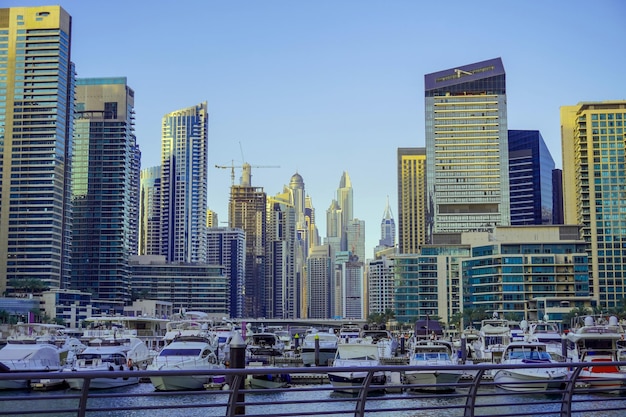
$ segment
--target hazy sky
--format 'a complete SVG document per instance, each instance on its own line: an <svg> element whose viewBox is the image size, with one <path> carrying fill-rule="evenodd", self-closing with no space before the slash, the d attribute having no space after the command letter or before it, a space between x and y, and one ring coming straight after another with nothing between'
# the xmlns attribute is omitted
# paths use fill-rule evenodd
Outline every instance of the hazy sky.
<svg viewBox="0 0 626 417"><path fill-rule="evenodd" d="M307 193L312 199L321 236L326 236L325 217L344 171L348 172L354 189L354 216L366 222L366 255L369 259L380 237L380 225L388 197L397 217L396 148L424 146L424 74L501 56L506 73L509 129L540 130L559 169L561 165L559 107L585 101L626 100L626 2L620 0L604 1L459 1L327 0L303 1L223 1L195 0L167 1L109 0L105 1L63 0L54 2L5 0L0 7L59 4L73 17L72 56L79 77L126 76L135 93L136 133L142 152L142 167L149 167L160 163L161 119L166 113L207 101L209 110L209 207L217 212L221 221L226 221L231 171L213 167L218 165L277 165L281 168L252 168L252 182L272 196L280 192L296 171L303 177ZM236 182L242 170L236 169Z"/></svg>

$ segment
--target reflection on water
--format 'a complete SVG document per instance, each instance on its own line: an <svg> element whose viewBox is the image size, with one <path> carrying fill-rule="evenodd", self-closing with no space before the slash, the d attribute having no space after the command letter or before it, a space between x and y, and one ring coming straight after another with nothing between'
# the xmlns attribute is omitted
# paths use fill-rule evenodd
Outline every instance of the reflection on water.
<svg viewBox="0 0 626 417"><path fill-rule="evenodd" d="M225 415L228 395L214 391L201 391L183 394L172 392L155 392L151 384L141 384L133 386L97 392L103 397L89 398L89 409L114 408L109 411L91 411L87 415L97 417L204 417ZM287 391L278 393L246 393L245 414L268 414L317 412L329 417L350 415L339 411L354 412L355 402L341 402L342 399L354 399L353 394L334 392L329 385L320 386L328 389L312 391L313 386L305 386L300 390L295 387ZM368 416L401 417L460 417L464 415L465 397L460 396L467 390L460 390L455 394L423 397L420 393L410 391L367 396L366 411ZM561 402L549 403L560 399L560 395L527 394L513 396L494 388L478 392L476 415L502 415L511 413L516 407L524 405L523 413L535 415L559 415ZM80 391L60 391L64 394L75 394L75 398L57 400L53 398L60 392L18 392L0 391L0 399L3 413L10 412L12 416L25 416L24 411L48 411L48 416L63 417L74 417ZM590 410L578 415L589 417L624 417L626 408L626 396L591 394L576 394L572 406L573 410ZM8 395L20 397L24 401L2 401ZM386 411L388 408L404 408L410 411ZM275 404L280 401L297 401L297 404ZM131 397L116 396L120 393L139 394ZM207 408L205 404L214 404L215 408ZM47 401L31 401L39 398ZM601 407L603 411L592 411ZM606 408L616 408L607 412ZM600 399L601 403L591 401Z"/></svg>

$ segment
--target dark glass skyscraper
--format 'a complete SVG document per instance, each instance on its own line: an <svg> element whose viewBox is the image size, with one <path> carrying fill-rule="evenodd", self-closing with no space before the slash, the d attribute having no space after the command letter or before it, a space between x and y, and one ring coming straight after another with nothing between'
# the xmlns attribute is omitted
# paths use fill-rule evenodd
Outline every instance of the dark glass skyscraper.
<svg viewBox="0 0 626 417"><path fill-rule="evenodd" d="M509 130L508 136L509 152L509 181L510 187L511 225L528 225L551 224L553 213L552 172L555 167L554 161L539 131L533 130Z"/></svg>
<svg viewBox="0 0 626 417"><path fill-rule="evenodd" d="M134 91L126 85L126 78L90 78L76 80L76 114L74 138L74 156L72 168L72 197L74 216L72 254L72 288L91 292L94 298L106 303L110 303L109 309L114 311L122 309L124 301L130 301L130 286L129 257L137 253L137 219L139 166L137 162L140 155L134 132Z"/></svg>

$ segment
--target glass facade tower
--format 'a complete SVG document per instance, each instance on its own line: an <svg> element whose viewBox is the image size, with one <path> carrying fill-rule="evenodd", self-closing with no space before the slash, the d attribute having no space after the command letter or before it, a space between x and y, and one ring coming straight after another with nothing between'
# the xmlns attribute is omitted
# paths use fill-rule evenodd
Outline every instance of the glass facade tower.
<svg viewBox="0 0 626 417"><path fill-rule="evenodd" d="M511 207L511 225L528 225L551 224L553 215L553 201L552 178L555 166L554 161L539 131L533 130L509 130L508 138L509 146L509 172Z"/></svg>
<svg viewBox="0 0 626 417"><path fill-rule="evenodd" d="M89 78L76 80L76 111L74 133L74 156L72 166L72 201L74 214L72 252L72 288L92 293L93 299L116 301L110 307L113 311L120 301L130 301L130 284L129 257L137 253L136 239L137 225L136 221L138 189L137 181L139 168L136 162L140 155L134 132L134 91L126 85L126 78Z"/></svg>
<svg viewBox="0 0 626 417"><path fill-rule="evenodd" d="M428 225L428 243L432 238L432 233L492 230L494 226L510 224L506 88L505 73L501 60L497 58L425 75L426 146Z"/></svg>
<svg viewBox="0 0 626 417"><path fill-rule="evenodd" d="M564 223L582 225L582 237L586 243L590 264L589 279L591 296L596 299L600 308L607 309L620 307L626 297L626 169L625 165L626 141L626 101L584 102L574 106L561 106L561 126L563 159L563 187Z"/></svg>
<svg viewBox="0 0 626 417"><path fill-rule="evenodd" d="M160 209L161 213L161 233L162 255L165 255L168 262L202 263L206 262L206 245L207 233L206 218L208 187L208 125L209 119L207 103L203 103L176 111L164 116L162 122L162 164Z"/></svg>
<svg viewBox="0 0 626 417"><path fill-rule="evenodd" d="M68 13L59 6L0 8L0 292L4 292L11 280L32 279L41 281L52 288L63 288L69 286L71 238L70 165L72 149L74 82L74 66L70 59L72 21Z"/></svg>

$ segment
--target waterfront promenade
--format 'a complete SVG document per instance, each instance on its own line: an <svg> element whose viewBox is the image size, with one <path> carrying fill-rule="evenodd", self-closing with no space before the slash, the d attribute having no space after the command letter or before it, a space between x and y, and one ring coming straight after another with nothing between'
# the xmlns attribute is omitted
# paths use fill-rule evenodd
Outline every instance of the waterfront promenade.
<svg viewBox="0 0 626 417"><path fill-rule="evenodd" d="M367 380L360 392L353 394L336 393L323 377L330 367L286 367L281 370L294 376L291 386L273 390L254 390L243 388L246 376L254 371L247 369L222 369L230 384L218 389L195 391L156 392L150 383L109 390L66 390L50 392L0 391L0 416L53 416L57 417L84 416L186 417L207 416L355 416L415 417L419 416L466 417L491 416L548 416L621 417L626 415L626 385L623 392L609 393L590 388L577 379L577 371L589 364L568 364L572 371L563 388L544 393L519 393L501 390L488 378L482 378L483 373L502 368L502 365L467 365L441 368L460 368L478 377L462 379L453 392L445 394L421 391L421 386L402 384L389 384L384 394L367 395ZM139 373L144 380L151 375L168 375L175 371L116 371L116 376L122 378ZM54 373L14 374L0 373L0 379L17 378L53 378L60 375ZM381 370L400 373L417 367L399 366L366 367L371 374ZM108 372L84 372L79 376L88 379L112 375ZM182 371L177 374L193 375L193 371ZM623 367L626 363L615 363Z"/></svg>

